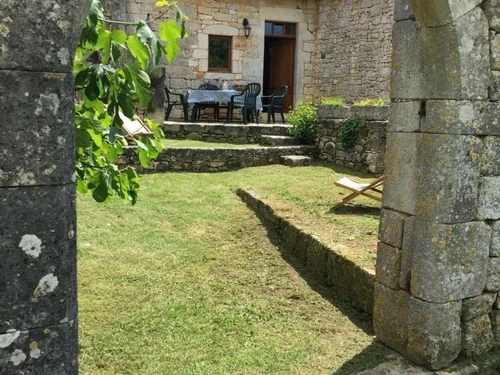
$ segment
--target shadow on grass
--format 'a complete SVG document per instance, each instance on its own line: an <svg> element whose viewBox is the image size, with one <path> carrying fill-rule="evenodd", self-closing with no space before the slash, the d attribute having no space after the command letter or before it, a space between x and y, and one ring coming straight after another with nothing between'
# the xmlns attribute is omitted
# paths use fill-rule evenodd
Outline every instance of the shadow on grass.
<svg viewBox="0 0 500 375"><path fill-rule="evenodd" d="M348 215L356 216L361 215L369 215L373 217L380 218L381 207L375 207L359 205L345 205L340 207L334 211L330 211L331 214Z"/></svg>
<svg viewBox="0 0 500 375"><path fill-rule="evenodd" d="M356 308L348 301L335 293L335 289L327 286L323 284L313 277L303 264L287 251L285 247L281 236L273 225L261 213L253 211L266 229L268 238L271 242L278 250L285 261L296 270L299 275L305 280L311 289L318 293L325 299L338 309L352 322L366 334L372 336L374 335L372 321L372 317L366 313ZM331 374L334 375L355 375L359 372L373 368L382 363L394 358L398 354L379 342L375 341L346 363L339 369Z"/></svg>

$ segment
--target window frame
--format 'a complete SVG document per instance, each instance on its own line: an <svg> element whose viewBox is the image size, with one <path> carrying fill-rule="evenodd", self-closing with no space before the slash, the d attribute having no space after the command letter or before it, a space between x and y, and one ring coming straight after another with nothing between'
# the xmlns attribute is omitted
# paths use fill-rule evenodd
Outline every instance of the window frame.
<svg viewBox="0 0 500 375"><path fill-rule="evenodd" d="M208 39L208 72L232 73L232 60L233 38L232 36L224 35L219 35L209 34ZM227 68L218 68L210 67L210 42L213 40L227 40L228 42L229 49L228 54L228 58L227 62L228 66Z"/></svg>

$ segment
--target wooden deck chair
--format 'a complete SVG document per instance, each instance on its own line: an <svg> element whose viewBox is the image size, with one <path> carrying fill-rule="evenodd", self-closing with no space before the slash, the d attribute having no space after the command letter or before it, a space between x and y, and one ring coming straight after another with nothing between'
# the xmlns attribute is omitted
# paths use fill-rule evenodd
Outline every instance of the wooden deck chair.
<svg viewBox="0 0 500 375"><path fill-rule="evenodd" d="M154 134L149 128L141 119L137 117L133 120L126 117L123 113L119 112L120 119L123 121L122 130L125 135L130 137L135 138L140 135L151 136Z"/></svg>
<svg viewBox="0 0 500 375"><path fill-rule="evenodd" d="M348 177L344 177L339 180L334 182L335 185L352 191L352 193L343 199L337 204L330 209L331 212L336 211L335 210L344 205L353 199L359 196L364 196L378 201L382 201L382 191L378 188L383 184L384 178L384 174L370 183L362 183L352 180Z"/></svg>

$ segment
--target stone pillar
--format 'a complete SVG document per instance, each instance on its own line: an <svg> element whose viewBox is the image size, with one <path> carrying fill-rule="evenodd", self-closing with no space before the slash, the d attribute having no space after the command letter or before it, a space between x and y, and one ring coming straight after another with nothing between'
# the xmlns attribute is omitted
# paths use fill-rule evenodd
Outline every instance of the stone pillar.
<svg viewBox="0 0 500 375"><path fill-rule="evenodd" d="M480 354L492 348L498 336L498 293L500 289L499 231L500 225L500 130L499 115L500 59L500 43L496 33L500 31L500 10L498 1L463 0L397 0L395 6L395 23L393 37L393 59L391 89L391 115L387 139L386 164L386 179L379 237L375 294L374 324L377 337L416 362L434 369L446 368L462 353L467 356Z"/></svg>
<svg viewBox="0 0 500 375"><path fill-rule="evenodd" d="M57 0L30 2L2 0L0 7L0 326L0 372L5 375L13 374L62 375L78 373L77 352L76 258L74 164L74 95L72 73L73 52L81 30L82 21L90 5L90 0Z"/></svg>

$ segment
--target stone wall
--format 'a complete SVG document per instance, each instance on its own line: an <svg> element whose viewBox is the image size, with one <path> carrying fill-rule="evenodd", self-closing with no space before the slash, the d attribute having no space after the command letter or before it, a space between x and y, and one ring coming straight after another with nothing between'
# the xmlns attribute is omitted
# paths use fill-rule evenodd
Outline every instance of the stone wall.
<svg viewBox="0 0 500 375"><path fill-rule="evenodd" d="M315 150L315 146L288 146L290 147L270 148L257 147L253 148L217 149L211 148L170 148L164 149L147 170L156 172L171 171L214 172L218 172L238 169L242 168L275 164L280 164L280 156L293 155L312 155ZM126 151L125 156L120 158L119 164L124 165L132 165L142 170L135 148L130 147Z"/></svg>
<svg viewBox="0 0 500 375"><path fill-rule="evenodd" d="M214 80L225 80L231 83L241 83L253 81L263 83L264 25L266 20L289 22L297 24L294 101L315 99L326 96L342 96L350 101L368 97L389 98L389 87L393 0L365 0L361 1L331 0L298 1L286 0L278 2L270 0L251 2L237 0L206 3L198 0L186 0L179 5L189 17L188 28L189 38L181 41L181 52L176 61L167 65L167 85L175 91L181 92L198 87L203 82ZM233 36L232 73L208 72L208 34ZM154 8L155 0L129 1L104 0L104 4L109 15L114 19L132 21L146 18L148 13L154 17L159 12ZM248 39L243 36L242 19L247 17L253 32ZM180 117L180 111L175 110L172 119Z"/></svg>
<svg viewBox="0 0 500 375"><path fill-rule="evenodd" d="M339 0L319 0L319 16L317 40L317 86L319 95L324 97L335 96L344 97L350 101L363 98L374 97L389 98L389 83L391 64L393 12L394 0L365 0L361 1Z"/></svg>
<svg viewBox="0 0 500 375"><path fill-rule="evenodd" d="M460 355L474 357L500 344L500 167L500 128L498 100L500 9L498 1L445 1L397 0L395 12L393 68L391 84L392 103L387 139L385 170L386 175L379 238L375 291L374 328L379 339L419 363L434 369L446 367Z"/></svg>
<svg viewBox="0 0 500 375"><path fill-rule="evenodd" d="M386 143L386 132L388 121L388 107L346 107L318 106L319 123L317 129L317 139L318 155L319 159L328 161L340 166L348 167L355 170L377 174L383 174L384 170L384 158ZM351 149L347 150L342 146L341 137L340 124L346 119L356 115L361 116L363 120L363 124L360 131L360 134L355 146Z"/></svg>

